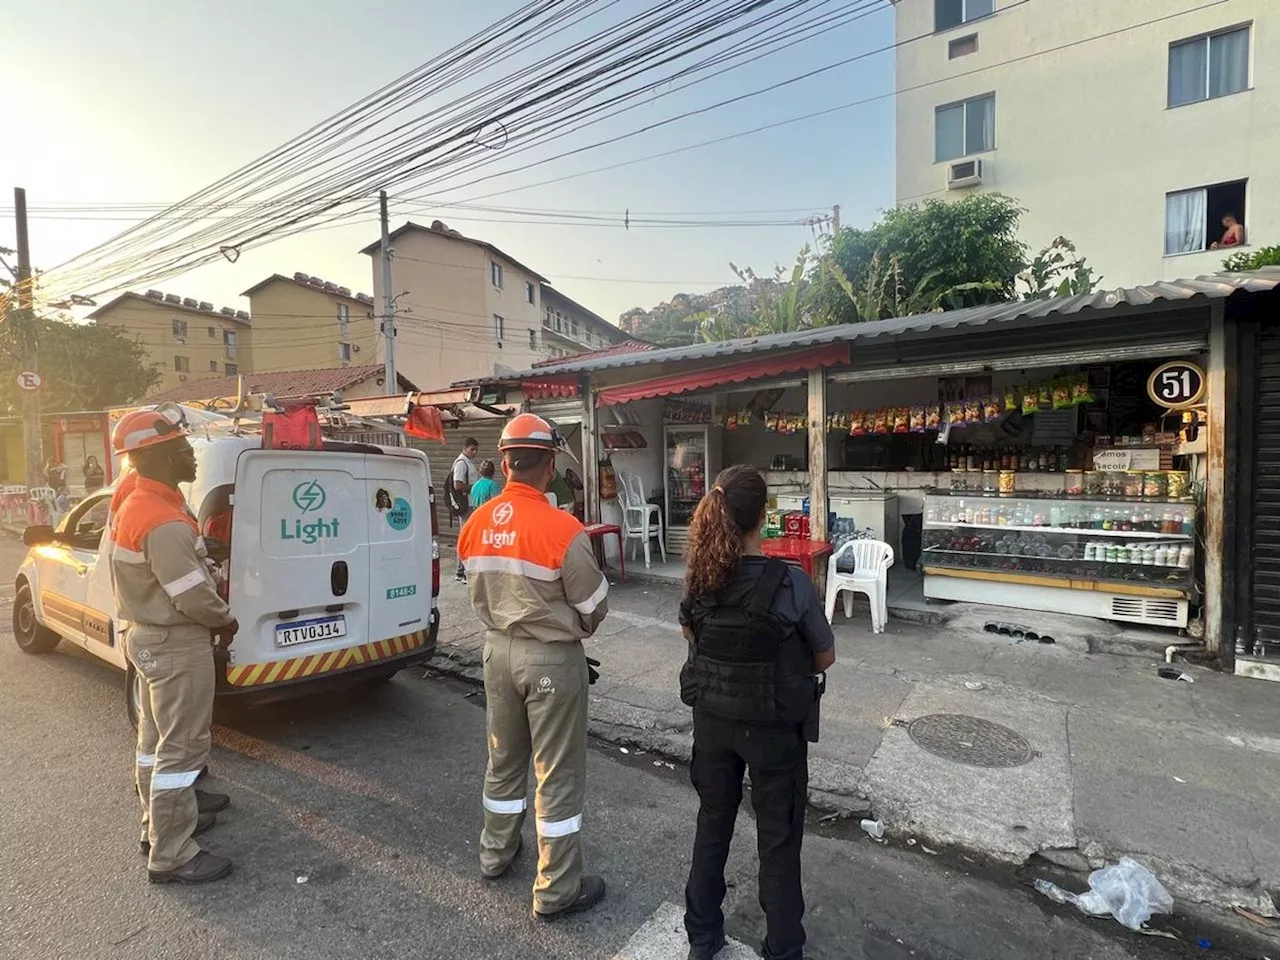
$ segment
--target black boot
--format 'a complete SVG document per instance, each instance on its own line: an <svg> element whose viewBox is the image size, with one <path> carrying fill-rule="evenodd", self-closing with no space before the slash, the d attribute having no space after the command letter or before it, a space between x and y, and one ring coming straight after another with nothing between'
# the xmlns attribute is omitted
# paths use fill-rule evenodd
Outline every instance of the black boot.
<svg viewBox="0 0 1280 960"><path fill-rule="evenodd" d="M227 795L195 789L198 810L200 814L208 813L217 813L229 807L231 798Z"/></svg>
<svg viewBox="0 0 1280 960"><path fill-rule="evenodd" d="M689 951L687 960L714 960L714 957L728 944L722 933L710 946L691 946Z"/></svg>
<svg viewBox="0 0 1280 960"><path fill-rule="evenodd" d="M551 921L572 914L586 911L598 904L604 899L606 892L606 884L600 876L584 876L581 882L580 889L576 897L565 906L553 912L544 913L534 910L534 915L538 920Z"/></svg>
<svg viewBox="0 0 1280 960"><path fill-rule="evenodd" d="M160 883L201 884L219 880L231 873L233 865L231 860L200 850L192 860L182 866L170 871L148 871L148 878L151 883Z"/></svg>

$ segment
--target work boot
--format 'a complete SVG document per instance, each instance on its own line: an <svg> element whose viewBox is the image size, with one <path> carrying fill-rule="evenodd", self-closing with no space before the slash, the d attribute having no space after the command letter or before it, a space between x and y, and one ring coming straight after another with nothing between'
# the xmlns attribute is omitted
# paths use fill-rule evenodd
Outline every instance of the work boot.
<svg viewBox="0 0 1280 960"><path fill-rule="evenodd" d="M523 839L522 835L517 835L517 843L515 851L506 865L496 872L490 873L486 873L482 868L481 873L481 877L488 881L495 881L505 875L510 869L515 860L519 856L523 849Z"/></svg>
<svg viewBox="0 0 1280 960"><path fill-rule="evenodd" d="M228 795L195 789L198 810L200 814L220 812L230 806L230 799Z"/></svg>
<svg viewBox="0 0 1280 960"><path fill-rule="evenodd" d="M173 870L167 871L148 871L149 882L160 884L169 883L192 884L202 884L222 879L232 872L233 863L230 859L212 854L207 851L201 850L187 863Z"/></svg>
<svg viewBox="0 0 1280 960"><path fill-rule="evenodd" d="M200 835L215 826L218 819L214 813L198 813L197 824L193 831L192 836ZM149 856L150 850L150 845L149 840L140 840L139 847L139 853L145 856Z"/></svg>
<svg viewBox="0 0 1280 960"><path fill-rule="evenodd" d="M728 944L722 933L710 946L691 946L689 951L687 960L714 960L714 957Z"/></svg>
<svg viewBox="0 0 1280 960"><path fill-rule="evenodd" d="M544 913L534 910L534 915L537 919L545 921L552 921L571 914L583 912L595 906L604 899L606 892L606 886L604 880L598 876L584 876L581 882L580 889L576 897L565 906L553 912Z"/></svg>

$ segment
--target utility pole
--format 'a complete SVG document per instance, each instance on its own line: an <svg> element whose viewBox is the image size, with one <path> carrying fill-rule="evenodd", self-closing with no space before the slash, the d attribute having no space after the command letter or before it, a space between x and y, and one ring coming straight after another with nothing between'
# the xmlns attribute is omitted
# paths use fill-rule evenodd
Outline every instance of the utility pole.
<svg viewBox="0 0 1280 960"><path fill-rule="evenodd" d="M11 316L21 339L24 371L37 372L37 341L35 329L32 274L28 232L26 194L24 188L14 187L14 196L17 248L17 265L14 303L16 307ZM45 483L43 464L44 458L40 414L39 390L23 389L23 428L27 483L28 487L43 487Z"/></svg>
<svg viewBox="0 0 1280 960"><path fill-rule="evenodd" d="M836 204L833 208L832 222L833 226L833 236L837 236L840 232L841 228L840 205Z"/></svg>
<svg viewBox="0 0 1280 960"><path fill-rule="evenodd" d="M392 272L391 265L392 253L390 245L388 203L387 193L384 189L380 192L381 252L382 281L383 291L383 314L381 328L385 343L385 367L384 378L387 395L393 395L399 392L395 356L395 326L394 322L395 300L392 290Z"/></svg>

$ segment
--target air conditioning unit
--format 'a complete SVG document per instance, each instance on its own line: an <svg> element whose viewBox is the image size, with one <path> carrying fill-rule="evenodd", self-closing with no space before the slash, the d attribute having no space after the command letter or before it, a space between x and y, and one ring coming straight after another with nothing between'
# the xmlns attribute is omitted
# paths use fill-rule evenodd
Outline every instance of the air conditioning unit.
<svg viewBox="0 0 1280 960"><path fill-rule="evenodd" d="M361 349L359 345L353 345L352 348L352 352L355 353L359 353Z"/></svg>
<svg viewBox="0 0 1280 960"><path fill-rule="evenodd" d="M959 189L981 185L983 181L983 161L979 159L971 159L950 163L947 168L947 189Z"/></svg>
<svg viewBox="0 0 1280 960"><path fill-rule="evenodd" d="M188 375L179 373L178 375L178 379L180 382L184 382L188 380Z"/></svg>

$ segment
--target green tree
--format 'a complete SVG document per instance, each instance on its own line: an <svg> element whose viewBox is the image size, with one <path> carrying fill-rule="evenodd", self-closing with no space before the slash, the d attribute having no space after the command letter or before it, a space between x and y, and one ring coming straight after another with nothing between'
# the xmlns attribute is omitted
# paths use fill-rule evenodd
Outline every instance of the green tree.
<svg viewBox="0 0 1280 960"><path fill-rule="evenodd" d="M1074 296L1094 292L1103 278L1094 274L1093 268L1087 265L1086 259L1078 255L1075 245L1065 237L1059 236L1047 247L1038 254L1018 277L1019 282L1024 288L1023 299L1038 300L1061 296Z"/></svg>
<svg viewBox="0 0 1280 960"><path fill-rule="evenodd" d="M1224 269L1233 272L1257 270L1269 266L1280 266L1280 246L1269 246L1250 251L1241 251L1226 258L1223 262Z"/></svg>
<svg viewBox="0 0 1280 960"><path fill-rule="evenodd" d="M161 378L160 368L150 362L142 344L116 329L92 323L77 323L68 318L39 318L33 321L39 356L38 371L43 379L41 402L43 412L61 412L77 410L97 410L142 399ZM21 409L22 401L16 382L17 374L24 369L22 343L13 323L7 322L0 326L0 402L11 415Z"/></svg>
<svg viewBox="0 0 1280 960"><path fill-rule="evenodd" d="M1015 297L1015 280L1025 266L1026 247L1015 236L1022 211L1015 201L998 193L977 193L953 202L935 199L890 209L869 229L846 228L833 238L827 253L819 262L819 282L813 306L821 322L832 323L874 319L926 304L928 309L961 307L1006 301ZM852 298L833 268L838 268L859 296ZM865 313L857 308L861 297Z"/></svg>

